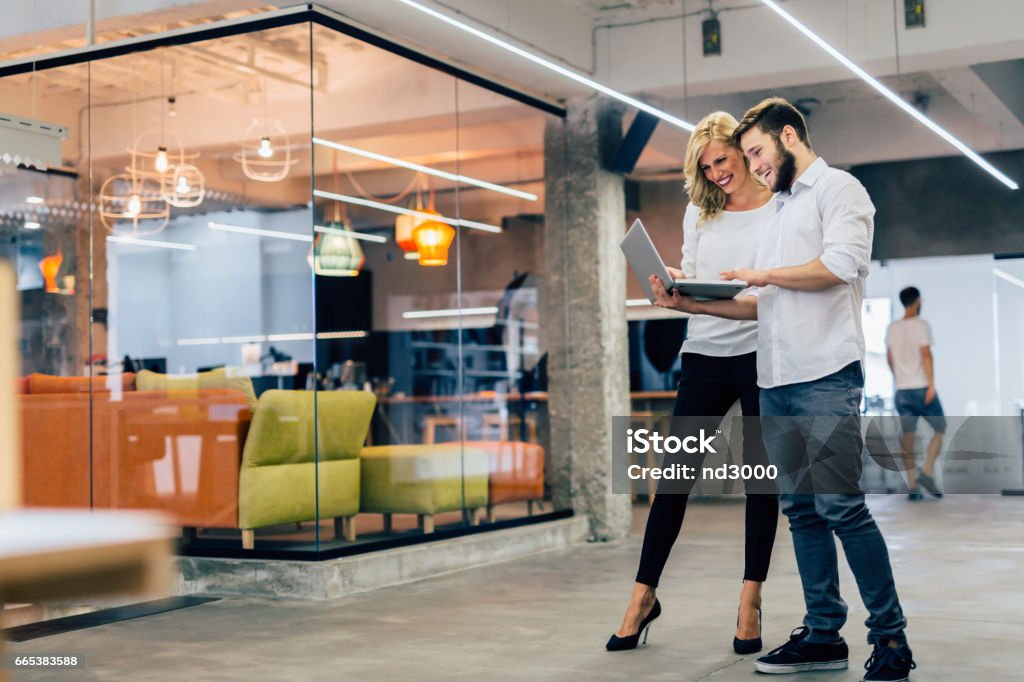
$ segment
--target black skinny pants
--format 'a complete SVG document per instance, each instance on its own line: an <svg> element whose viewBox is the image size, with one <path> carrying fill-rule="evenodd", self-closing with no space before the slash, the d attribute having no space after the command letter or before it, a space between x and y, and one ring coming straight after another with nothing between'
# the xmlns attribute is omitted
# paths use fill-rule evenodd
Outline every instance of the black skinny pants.
<svg viewBox="0 0 1024 682"><path fill-rule="evenodd" d="M739 398L743 417L759 416L759 390L756 383L756 353L727 357L716 357L684 352L674 413L676 417L711 417L720 419ZM636 581L656 588L672 547L681 529L689 494L662 493L660 487L652 503L646 527L639 568ZM748 493L746 497L745 528L745 557L744 580L764 582L767 576L778 523L778 494ZM752 465L767 462L757 420L744 419L744 463Z"/></svg>

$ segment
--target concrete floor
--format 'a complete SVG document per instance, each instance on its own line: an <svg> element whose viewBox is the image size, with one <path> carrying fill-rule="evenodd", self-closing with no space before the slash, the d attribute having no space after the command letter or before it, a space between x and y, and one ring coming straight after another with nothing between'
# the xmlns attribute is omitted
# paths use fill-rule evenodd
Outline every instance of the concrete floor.
<svg viewBox="0 0 1024 682"><path fill-rule="evenodd" d="M742 562L742 504L730 501L693 504L658 593L666 612L652 628L649 646L630 652L606 654L603 642L618 626L632 584L646 509L638 506L633 537L621 542L580 546L333 601L302 602L232 599L161 615L9 646L16 653L85 653L86 669L69 672L19 673L18 680L534 680L758 680L750 659L733 655L731 645ZM1024 678L1024 579L1024 498L950 496L943 500L914 503L894 497L873 497L870 504L888 540L901 599L910 622L908 632L919 666L912 680L1019 680ZM788 529L782 523L764 605L766 646L778 646L801 621L802 603ZM866 615L844 564L843 589L851 611L844 633L851 647L851 669L844 673L805 674L797 680L859 681L862 663L869 654L862 623Z"/></svg>

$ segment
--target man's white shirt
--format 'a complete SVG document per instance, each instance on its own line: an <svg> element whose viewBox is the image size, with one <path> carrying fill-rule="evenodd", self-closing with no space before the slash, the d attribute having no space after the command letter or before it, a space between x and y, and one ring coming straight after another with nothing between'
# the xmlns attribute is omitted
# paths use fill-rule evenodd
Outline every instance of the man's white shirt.
<svg viewBox="0 0 1024 682"><path fill-rule="evenodd" d="M826 268L844 282L820 291L800 291L772 286L758 289L758 385L764 389L820 379L856 361L863 361L865 347L861 321L861 310L872 247L874 206L862 185L851 174L830 167L819 157L797 178L790 191L775 194L775 214L767 220L760 238L755 268L766 269L803 265L819 257Z"/></svg>

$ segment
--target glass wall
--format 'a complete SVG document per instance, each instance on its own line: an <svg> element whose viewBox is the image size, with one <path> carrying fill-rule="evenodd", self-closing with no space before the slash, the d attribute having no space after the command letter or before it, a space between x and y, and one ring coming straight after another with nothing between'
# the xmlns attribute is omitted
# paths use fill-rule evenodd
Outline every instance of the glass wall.
<svg viewBox="0 0 1024 682"><path fill-rule="evenodd" d="M49 172L12 168L4 183L3 254L18 265L23 310L21 395L26 501L30 505L161 510L182 528L182 551L194 554L327 556L535 518L551 510L543 322L543 130L550 115L426 65L319 25L299 24L151 49L0 80L7 112L60 124L70 132Z"/></svg>
<svg viewBox="0 0 1024 682"><path fill-rule="evenodd" d="M91 70L87 63L0 79L0 100L3 112L0 124L0 228L0 258L6 258L17 271L18 298L21 310L19 341L21 372L15 388L21 413L23 496L26 505L87 507L92 505L90 428L90 386L82 371L93 355L90 321L91 189L88 168L90 142L88 131Z"/></svg>

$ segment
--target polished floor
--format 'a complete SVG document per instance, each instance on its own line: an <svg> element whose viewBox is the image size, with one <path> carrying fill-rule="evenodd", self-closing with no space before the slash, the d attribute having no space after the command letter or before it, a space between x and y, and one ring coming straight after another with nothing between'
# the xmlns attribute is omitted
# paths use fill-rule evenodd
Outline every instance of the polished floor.
<svg viewBox="0 0 1024 682"><path fill-rule="evenodd" d="M666 613L653 625L649 644L636 651L612 654L603 651L604 640L618 626L632 583L646 508L636 507L633 538L615 543L593 544L469 570L329 602L292 602L231 598L179 611L8 646L16 653L84 653L86 667L76 671L19 673L16 680L282 680L746 680L769 679L753 672L751 658L734 655L730 648L742 560L742 503L731 500L694 503L658 592ZM1024 498L950 496L941 501L907 502L903 497L878 497L869 502L888 540L900 595L909 619L909 638L919 664L912 680L1024 680ZM802 603L789 534L783 522L764 602L766 645L780 644L802 617ZM851 666L848 672L801 674L796 680L850 682L858 679L869 650L864 640L864 611L844 563L843 588L851 613L844 634L851 647Z"/></svg>

